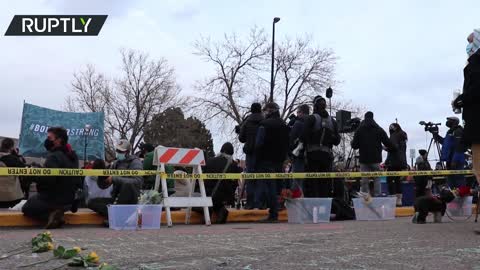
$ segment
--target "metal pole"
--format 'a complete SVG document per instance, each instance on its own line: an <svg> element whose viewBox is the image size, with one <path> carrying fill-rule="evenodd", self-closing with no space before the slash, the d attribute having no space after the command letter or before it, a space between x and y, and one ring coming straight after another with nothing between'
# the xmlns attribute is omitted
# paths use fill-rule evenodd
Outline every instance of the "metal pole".
<svg viewBox="0 0 480 270"><path fill-rule="evenodd" d="M85 169L87 158L87 135L85 135L84 138L85 138L84 147L84 162L83 166Z"/></svg>
<svg viewBox="0 0 480 270"><path fill-rule="evenodd" d="M271 85L269 101L272 102L273 102L274 81L274 62L275 38L275 19L273 22L272 39L271 64Z"/></svg>
<svg viewBox="0 0 480 270"><path fill-rule="evenodd" d="M330 116L332 116L332 109L331 102L331 98L329 98L329 104Z"/></svg>

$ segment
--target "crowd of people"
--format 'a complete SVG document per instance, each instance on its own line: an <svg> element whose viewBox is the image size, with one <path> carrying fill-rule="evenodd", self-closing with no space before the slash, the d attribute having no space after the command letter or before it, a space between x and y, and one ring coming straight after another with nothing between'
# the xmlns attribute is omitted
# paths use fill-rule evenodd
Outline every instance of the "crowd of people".
<svg viewBox="0 0 480 270"><path fill-rule="evenodd" d="M248 116L238 128L239 141L243 144L243 151L246 157L245 168L240 167L239 162L233 159L234 147L229 141L223 145L218 155L208 160L203 171L207 173L233 173L328 172L335 171L333 148L341 143L342 139L336 119L329 114L325 98L316 95L311 104L299 105L295 115L288 124L281 118L279 106L272 101L263 105L253 102ZM77 176L47 176L21 179L15 176L2 176L0 182L0 208L12 207L27 199L22 208L24 215L46 222L46 228L58 228L64 224L64 211L76 212L79 207L85 206L108 218L108 204L137 204L142 190L154 189L155 177L125 176L103 176L82 178ZM465 169L467 149L472 149L474 174L480 179L480 124L477 116L480 99L480 32L474 32L468 39L467 53L469 57L465 72L464 92L452 104L454 108L462 108L465 128L461 126L459 117L448 117L446 125L449 129L444 137L433 131L434 140L442 145L440 157L447 170L461 170ZM207 193L213 200L212 211L219 223L225 223L228 216L226 205L234 205L235 192L241 197L244 189L246 197L246 209L269 209L269 215L263 222L273 223L278 221L278 212L282 205L278 202L283 190L287 189L297 197L317 198L342 196L344 184L341 180L322 179L281 181L265 179L261 180L246 180L245 187L241 190L236 182L207 180L205 184ZM406 154L408 138L407 134L398 123L393 123L388 127L389 135L374 119L374 113L369 111L353 134L351 148L358 151L360 172L373 172L383 170L400 171L409 169ZM153 160L155 147L147 143L143 144L139 153L135 154L129 141L122 139L115 145L116 159L108 164L103 160L96 160L84 165L86 169L139 170L156 170ZM44 168L79 168L79 159L69 143L67 131L61 127L50 127L44 145L47 152ZM10 138L1 142L0 167L27 167L26 163ZM168 179L167 183L169 196L184 196L192 190L192 181ZM383 196L380 178L371 179L365 178L360 180L359 191L376 196ZM416 197L432 196L432 179L427 176L415 177ZM399 206L402 200L402 178L394 176L387 179L388 195L396 197ZM414 170L431 170L427 150L420 150ZM448 176L447 184L451 188L460 188L466 185L463 174ZM166 166L166 173L184 173L186 168ZM36 184L36 194L28 195L32 181ZM383 151L387 151L387 157L383 164Z"/></svg>

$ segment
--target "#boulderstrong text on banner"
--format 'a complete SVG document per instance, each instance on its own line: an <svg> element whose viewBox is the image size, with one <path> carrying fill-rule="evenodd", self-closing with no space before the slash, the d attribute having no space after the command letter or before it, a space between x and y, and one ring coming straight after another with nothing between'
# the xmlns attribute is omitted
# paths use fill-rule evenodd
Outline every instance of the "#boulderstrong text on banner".
<svg viewBox="0 0 480 270"><path fill-rule="evenodd" d="M80 160L84 160L84 153L85 139L87 139L87 160L104 159L104 114L101 112L85 113L65 112L50 109L26 103L23 109L21 129L19 143L20 153L27 157L45 157L47 152L44 147L44 141L47 137L47 131L49 127L59 126L63 127L67 130L69 138L69 143L76 152ZM87 134L84 129L87 124L91 126L91 130Z"/></svg>

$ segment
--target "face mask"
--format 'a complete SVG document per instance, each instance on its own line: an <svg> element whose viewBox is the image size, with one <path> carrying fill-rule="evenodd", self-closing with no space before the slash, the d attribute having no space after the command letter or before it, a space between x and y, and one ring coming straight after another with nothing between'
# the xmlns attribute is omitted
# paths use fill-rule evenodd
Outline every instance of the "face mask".
<svg viewBox="0 0 480 270"><path fill-rule="evenodd" d="M116 153L116 159L120 161L125 160L126 158L126 154L124 153Z"/></svg>
<svg viewBox="0 0 480 270"><path fill-rule="evenodd" d="M466 51L468 55L469 56L473 55L474 51L473 53L473 43L469 43L466 48Z"/></svg>
<svg viewBox="0 0 480 270"><path fill-rule="evenodd" d="M54 145L53 141L52 141L47 138L44 142L44 146L47 151L51 151L51 149L52 149Z"/></svg>

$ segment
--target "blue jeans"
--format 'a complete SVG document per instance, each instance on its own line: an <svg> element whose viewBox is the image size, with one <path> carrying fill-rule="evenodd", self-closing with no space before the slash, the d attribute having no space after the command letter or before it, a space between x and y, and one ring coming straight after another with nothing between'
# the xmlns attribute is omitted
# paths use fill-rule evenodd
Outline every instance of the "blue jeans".
<svg viewBox="0 0 480 270"><path fill-rule="evenodd" d="M277 185L277 180L271 179L264 180L257 180L259 185L259 199L263 195L265 195L267 206L269 209L269 219L278 220L278 208ZM277 164L273 162L267 161L263 161L258 164L257 168L257 172L262 173L273 173L282 172L282 163Z"/></svg>

